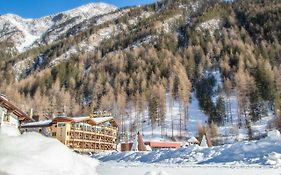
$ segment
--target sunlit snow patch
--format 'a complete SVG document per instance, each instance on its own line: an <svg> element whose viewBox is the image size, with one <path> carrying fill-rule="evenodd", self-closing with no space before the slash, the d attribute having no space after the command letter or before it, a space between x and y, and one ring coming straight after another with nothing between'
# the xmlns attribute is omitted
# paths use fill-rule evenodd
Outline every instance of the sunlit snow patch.
<svg viewBox="0 0 281 175"><path fill-rule="evenodd" d="M96 167L99 163L95 160L75 153L70 150L58 141L56 139L48 138L36 133L28 133L18 136L9 136L5 134L0 134L0 174L17 175L63 175L67 174L76 175L96 175Z"/></svg>

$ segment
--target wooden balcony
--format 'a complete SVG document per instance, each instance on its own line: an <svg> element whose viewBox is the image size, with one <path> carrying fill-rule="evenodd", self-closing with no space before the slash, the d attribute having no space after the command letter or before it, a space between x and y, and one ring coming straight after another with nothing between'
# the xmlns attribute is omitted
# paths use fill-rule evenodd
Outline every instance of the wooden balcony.
<svg viewBox="0 0 281 175"><path fill-rule="evenodd" d="M86 129L82 127L74 127L72 126L70 131L66 134L70 137L66 141L66 145L72 149L81 152L98 152L102 151L115 150L116 144L117 132L116 128L113 128L103 127L99 129L95 129L88 128Z"/></svg>

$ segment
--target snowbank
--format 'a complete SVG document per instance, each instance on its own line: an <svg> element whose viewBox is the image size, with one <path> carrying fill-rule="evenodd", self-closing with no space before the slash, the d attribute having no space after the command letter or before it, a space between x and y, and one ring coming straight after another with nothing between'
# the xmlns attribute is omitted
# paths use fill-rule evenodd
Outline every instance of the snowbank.
<svg viewBox="0 0 281 175"><path fill-rule="evenodd" d="M9 136L4 134L0 134L0 174L17 175L63 175L67 174L76 175L96 175L96 167L98 163L96 160L74 153L58 141L56 139L48 138L36 133L28 133L18 136Z"/></svg>
<svg viewBox="0 0 281 175"><path fill-rule="evenodd" d="M10 136L19 136L20 134L19 130L12 126L0 126L0 137L1 135Z"/></svg>
<svg viewBox="0 0 281 175"><path fill-rule="evenodd" d="M277 130L272 130L274 131L269 131L268 133L268 137L267 138L272 140L275 141L273 140L280 141L281 141L281 136L279 131Z"/></svg>
<svg viewBox="0 0 281 175"><path fill-rule="evenodd" d="M177 165L173 164L169 165L159 164L138 164L130 165L123 163L109 162L101 163L101 164L97 169L98 172L103 175L280 175L281 168L270 167L245 166L247 167L223 166L207 166L197 165L193 166Z"/></svg>
<svg viewBox="0 0 281 175"><path fill-rule="evenodd" d="M149 171L144 174L145 175L167 175L169 174L164 171L160 171L159 173L153 171Z"/></svg>
<svg viewBox="0 0 281 175"><path fill-rule="evenodd" d="M252 165L256 166L264 165L281 167L281 139L279 131L272 131L267 138L261 140L255 141L247 141L239 142L232 144L214 147L207 148L203 148L196 145L190 146L186 148L182 148L177 150L160 150L148 152L122 152L102 153L93 156L104 162L111 161L124 162L147 163L177 164L182 165L230 165L243 166Z"/></svg>

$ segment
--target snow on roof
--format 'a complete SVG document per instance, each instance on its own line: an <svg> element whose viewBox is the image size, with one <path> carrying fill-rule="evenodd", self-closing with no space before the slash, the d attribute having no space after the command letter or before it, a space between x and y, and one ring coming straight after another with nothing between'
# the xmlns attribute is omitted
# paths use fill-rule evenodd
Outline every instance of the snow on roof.
<svg viewBox="0 0 281 175"><path fill-rule="evenodd" d="M41 121L28 123L25 123L20 126L22 127L28 127L41 126L45 126L51 124L52 120L45 120Z"/></svg>
<svg viewBox="0 0 281 175"><path fill-rule="evenodd" d="M14 105L2 94L0 96L0 106L7 109L7 110L12 111L13 114L17 116L20 121L27 120L31 120L31 118L24 112Z"/></svg>
<svg viewBox="0 0 281 175"><path fill-rule="evenodd" d="M75 122L79 122L84 121L90 118L87 116L81 116L79 117L72 117L71 120L72 118Z"/></svg>
<svg viewBox="0 0 281 175"><path fill-rule="evenodd" d="M72 118L75 122L79 122L87 120L91 120L95 122L97 124L99 124L113 119L113 117L102 117L92 118L88 116L82 116L78 117L72 117L71 120Z"/></svg>
<svg viewBox="0 0 281 175"><path fill-rule="evenodd" d="M199 142L194 136L192 137L189 139L188 138L188 142L195 143L195 142Z"/></svg>
<svg viewBox="0 0 281 175"><path fill-rule="evenodd" d="M91 118L94 122L98 124L101 123L108 121L113 119L113 117L101 117L97 118Z"/></svg>
<svg viewBox="0 0 281 175"><path fill-rule="evenodd" d="M47 126L51 124L53 122L55 123L61 120L65 120L70 121L77 123L79 122L90 121L94 124L98 124L103 123L105 122L113 119L113 117L108 117L92 118L88 116L81 116L79 117L71 117L73 118L67 117L59 117L55 118L52 120L46 120L35 122L29 123L25 123L20 126L23 127L34 127Z"/></svg>

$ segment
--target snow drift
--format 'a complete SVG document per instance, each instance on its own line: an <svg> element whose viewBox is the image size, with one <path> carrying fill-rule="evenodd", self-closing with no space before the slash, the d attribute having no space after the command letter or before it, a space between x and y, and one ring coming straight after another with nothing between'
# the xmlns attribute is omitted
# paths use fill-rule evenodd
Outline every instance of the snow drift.
<svg viewBox="0 0 281 175"><path fill-rule="evenodd" d="M7 136L19 136L20 134L19 130L12 126L6 126L4 125L0 127L0 139L2 134L3 137L4 135Z"/></svg>
<svg viewBox="0 0 281 175"><path fill-rule="evenodd" d="M190 146L186 148L182 148L177 150L160 150L149 152L122 152L102 153L93 156L104 162L111 161L123 162L148 163L178 164L183 165L231 165L244 166L251 165L264 166L264 165L281 167L281 137L279 131L273 131L269 133L267 138L261 140L253 141L244 141L226 145L207 148L203 148L197 145Z"/></svg>
<svg viewBox="0 0 281 175"><path fill-rule="evenodd" d="M9 136L5 134L0 134L0 174L6 175L63 175L67 174L76 175L96 175L96 166L99 164L96 160L74 153L58 141L56 139L48 138L36 133L28 133L18 136Z"/></svg>

